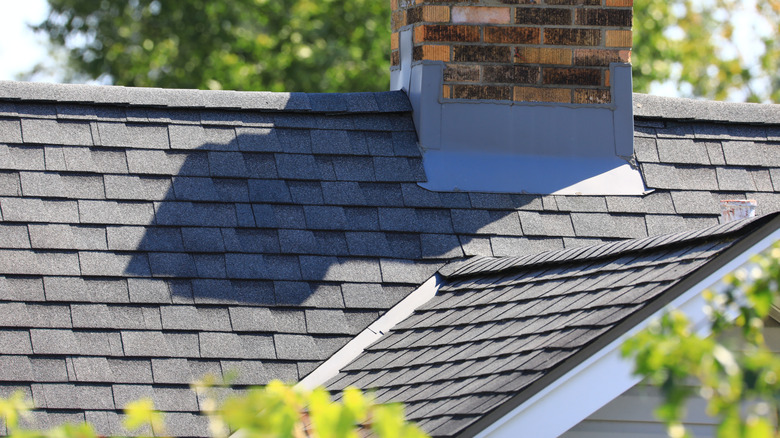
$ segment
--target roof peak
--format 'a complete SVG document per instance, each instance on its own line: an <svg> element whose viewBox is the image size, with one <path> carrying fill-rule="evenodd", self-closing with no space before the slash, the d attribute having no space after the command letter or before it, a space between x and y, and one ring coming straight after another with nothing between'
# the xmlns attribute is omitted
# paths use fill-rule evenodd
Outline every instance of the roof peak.
<svg viewBox="0 0 780 438"><path fill-rule="evenodd" d="M691 120L759 124L780 124L780 105L776 104L741 103L658 96L633 93L633 111L634 117L685 120Z"/></svg>
<svg viewBox="0 0 780 438"><path fill-rule="evenodd" d="M249 110L299 112L325 112L330 113L351 112L407 112L412 110L405 93L398 91L339 93L317 93L177 89L114 86L110 85L65 84L24 82L17 81L0 81L0 101L17 101L80 104L102 104L109 105L200 109Z"/></svg>

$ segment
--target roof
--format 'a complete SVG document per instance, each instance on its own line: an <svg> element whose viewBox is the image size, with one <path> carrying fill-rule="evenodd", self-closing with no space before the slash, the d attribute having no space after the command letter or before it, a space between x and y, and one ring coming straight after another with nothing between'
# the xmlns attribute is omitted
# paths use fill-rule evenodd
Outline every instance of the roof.
<svg viewBox="0 0 780 438"><path fill-rule="evenodd" d="M551 383L565 372L584 362L593 352L617 338L640 321L687 290L692 276L704 277L734 257L718 257L764 226L774 231L780 230L780 214L776 213L759 219L737 221L701 230L542 253L524 257L483 258L450 266L441 271L444 280L435 296L359 355L329 382L328 389L341 390L349 386L374 389L378 402L406 402L407 415L433 436L473 436ZM590 394L579 394L583 405Z"/></svg>
<svg viewBox="0 0 780 438"><path fill-rule="evenodd" d="M0 397L19 388L34 399L40 426L66 419L92 421L102 435L121 434L121 408L130 400L147 394L167 413L173 429L181 436L205 434L205 421L194 416L200 405L187 386L196 375L239 370L238 385L262 384L274 378L299 381L377 318L449 262L475 256L516 256L717 225L720 198L757 198L759 215L780 209L780 154L773 153L780 140L780 123L748 124L639 116L635 117L635 157L651 192L642 196L559 196L427 191L417 184L426 181L407 98L402 92L331 94L251 93L0 82L0 365Z"/></svg>

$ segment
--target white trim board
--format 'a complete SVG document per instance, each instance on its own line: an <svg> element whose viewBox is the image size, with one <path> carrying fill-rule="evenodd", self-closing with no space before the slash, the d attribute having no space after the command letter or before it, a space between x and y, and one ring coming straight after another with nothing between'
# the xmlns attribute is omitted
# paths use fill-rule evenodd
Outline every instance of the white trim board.
<svg viewBox="0 0 780 438"><path fill-rule="evenodd" d="M313 371L295 386L311 390L318 386L323 385L330 379L338 374L339 370L354 360L370 345L378 340L396 325L407 318L418 308L434 297L441 284L440 274L436 274L394 306L378 319L345 345L327 360Z"/></svg>
<svg viewBox="0 0 780 438"><path fill-rule="evenodd" d="M626 339L647 326L667 309L676 308L686 313L702 335L709 334L703 309L705 302L701 293L708 288L715 287L725 275L750 262L749 258L767 248L780 238L780 230L776 230L771 234L738 255L725 265L696 284L666 306L643 321L623 335L603 348L533 396L477 434L476 438L512 438L523 436L539 438L558 437L628 389L640 382L639 378L632 375L633 364L620 356L620 347Z"/></svg>

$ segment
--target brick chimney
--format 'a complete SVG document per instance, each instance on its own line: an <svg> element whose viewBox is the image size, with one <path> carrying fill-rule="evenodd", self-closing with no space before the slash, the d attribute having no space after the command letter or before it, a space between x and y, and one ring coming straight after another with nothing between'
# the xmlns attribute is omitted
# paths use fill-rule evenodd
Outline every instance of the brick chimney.
<svg viewBox="0 0 780 438"><path fill-rule="evenodd" d="M631 99L632 0L478 0L474 1L420 0L392 0L391 89L403 89L409 94L429 179L428 188L436 190L462 189L513 192L586 193L636 193L645 190L638 173L629 162L633 153L633 121ZM474 173L474 164L491 154L502 156L485 165L493 184L451 176L459 170L459 161ZM496 166L507 160L517 162L504 170L508 175L496 174ZM566 177L550 178L549 171L570 172ZM607 173L610 177L594 185L591 178ZM523 171L524 177L511 176Z"/></svg>

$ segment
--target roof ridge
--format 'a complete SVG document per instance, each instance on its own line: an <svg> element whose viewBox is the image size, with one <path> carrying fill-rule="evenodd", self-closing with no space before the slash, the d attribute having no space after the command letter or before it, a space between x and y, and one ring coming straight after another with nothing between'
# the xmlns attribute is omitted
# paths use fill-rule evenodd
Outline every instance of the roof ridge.
<svg viewBox="0 0 780 438"><path fill-rule="evenodd" d="M569 261L596 260L614 256L617 251L622 255L652 248L658 248L674 246L698 240L705 240L713 237L731 234L749 226L756 227L780 215L780 211L760 216L716 225L706 228L675 233L651 236L639 239L632 239L616 242L610 242L579 247L566 248L533 254L533 257L525 256L488 257L482 256L447 264L439 270L439 274L448 279L473 276L488 273L497 273L525 267L564 263Z"/></svg>
<svg viewBox="0 0 780 438"><path fill-rule="evenodd" d="M354 113L359 112L410 112L412 107L404 91L353 92L349 93L318 93L176 89L106 85L40 83L16 81L0 81L0 101L15 101L81 104L97 104L127 106L202 109L250 110L298 112Z"/></svg>
<svg viewBox="0 0 780 438"><path fill-rule="evenodd" d="M683 120L696 120L718 122L729 122L753 124L769 124L780 125L780 104L769 104L730 102L659 96L633 93L633 113L635 117Z"/></svg>

